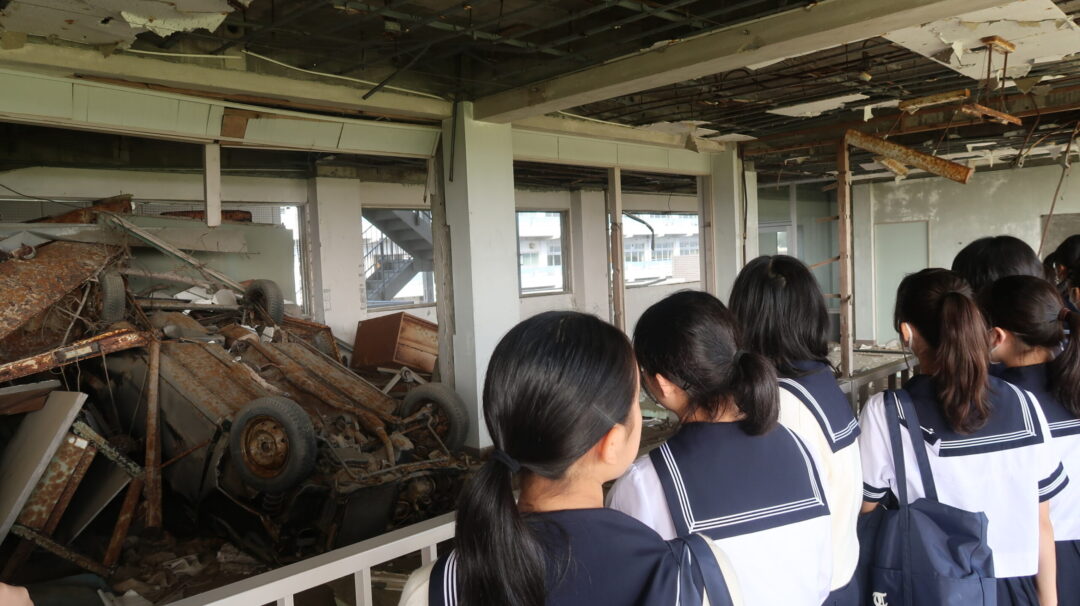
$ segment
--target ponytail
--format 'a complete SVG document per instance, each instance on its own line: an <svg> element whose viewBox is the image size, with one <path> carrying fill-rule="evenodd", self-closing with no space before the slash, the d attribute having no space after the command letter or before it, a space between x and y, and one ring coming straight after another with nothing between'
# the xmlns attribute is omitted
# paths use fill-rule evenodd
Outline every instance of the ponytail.
<svg viewBox="0 0 1080 606"><path fill-rule="evenodd" d="M475 474L462 492L456 516L456 548L458 555L458 574L461 604L504 604L516 606L544 606L546 595L543 549L529 525L525 523L515 503L510 469L490 458Z"/></svg>
<svg viewBox="0 0 1080 606"><path fill-rule="evenodd" d="M1080 314L1063 307L1060 313L1060 317L1068 326L1070 332L1068 340L1063 350L1049 365L1051 383L1059 402L1075 416L1080 417Z"/></svg>
<svg viewBox="0 0 1080 606"><path fill-rule="evenodd" d="M944 295L941 302L939 341L935 355L937 366L935 377L939 397L946 417L953 428L960 433L969 433L984 425L990 414L988 390L989 365L987 357L989 346L985 321L974 301L968 295L952 290Z"/></svg>
<svg viewBox="0 0 1080 606"><path fill-rule="evenodd" d="M460 495L456 521L457 578L460 603L470 606L493 604L513 606L543 606L547 600L545 547L517 508L512 490L512 475L517 472L558 480L616 424L629 423L636 393L638 368L626 335L593 316L572 312L546 312L519 323L497 344L488 367L483 393L484 419L496 450L471 479Z"/></svg>
<svg viewBox="0 0 1080 606"><path fill-rule="evenodd" d="M760 435L772 429L777 424L779 393L777 373L771 362L759 354L740 350L735 316L715 296L699 291L683 291L674 294L651 306L639 319L634 332L634 348L641 367L650 376L660 374L684 390L688 397L687 418L701 410L706 417L716 417L730 400L746 416L739 423L749 435Z"/></svg>
<svg viewBox="0 0 1080 606"><path fill-rule="evenodd" d="M937 397L943 413L951 428L960 433L969 433L983 426L990 414L988 353L990 348L986 321L972 298L970 285L956 272L938 268L929 268L905 277L898 288L893 324L899 333L901 323L910 323L932 350L935 366L933 379Z"/></svg>

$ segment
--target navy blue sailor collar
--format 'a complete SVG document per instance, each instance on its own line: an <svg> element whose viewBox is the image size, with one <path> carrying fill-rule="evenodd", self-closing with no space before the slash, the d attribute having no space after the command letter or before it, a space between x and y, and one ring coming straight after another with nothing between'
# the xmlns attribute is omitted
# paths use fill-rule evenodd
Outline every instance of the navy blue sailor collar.
<svg viewBox="0 0 1080 606"><path fill-rule="evenodd" d="M827 439L833 452L837 452L853 443L860 434L859 424L847 397L838 386L832 367L826 363L819 361L796 361L791 364L801 373L796 377L780 377L780 387L789 392L802 402L818 423Z"/></svg>
<svg viewBox="0 0 1080 606"><path fill-rule="evenodd" d="M1080 420L1061 404L1050 388L1050 369L1047 363L1016 367L1000 367L994 374L1000 378L1025 390L1029 391L1035 396L1042 408L1054 437L1080 434Z"/></svg>

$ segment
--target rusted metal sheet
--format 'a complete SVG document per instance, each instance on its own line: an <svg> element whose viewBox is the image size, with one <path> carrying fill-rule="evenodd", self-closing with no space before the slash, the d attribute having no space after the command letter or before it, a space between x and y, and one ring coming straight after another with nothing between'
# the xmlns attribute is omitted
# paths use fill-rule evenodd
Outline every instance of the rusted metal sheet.
<svg viewBox="0 0 1080 606"><path fill-rule="evenodd" d="M0 340L32 318L43 312L99 272L119 253L119 249L107 246L67 242L53 242L39 248L35 257L28 260L12 260L0 263L0 292L5 293L5 304L0 311Z"/></svg>
<svg viewBox="0 0 1080 606"><path fill-rule="evenodd" d="M216 422L230 417L252 399L275 394L256 389L250 381L240 378L238 373L246 372L234 362L229 363L211 353L219 345L168 341L162 344L163 353L161 361L162 380L168 382L176 393L187 398L207 419Z"/></svg>
<svg viewBox="0 0 1080 606"><path fill-rule="evenodd" d="M152 334L127 328L123 328L108 332L33 356L5 364L0 365L0 382L9 381L67 365L75 362L137 347L144 347L153 340Z"/></svg>
<svg viewBox="0 0 1080 606"><path fill-rule="evenodd" d="M59 223L86 224L95 222L97 214L102 211L127 214L133 211L132 198L131 194L124 194L96 201L91 206L74 210L59 215L37 219L29 223Z"/></svg>
<svg viewBox="0 0 1080 606"><path fill-rule="evenodd" d="M1023 122L1020 118L994 109L983 105L974 104L965 104L960 107L960 111L965 114L986 119L999 124L1006 125L1010 124L1018 126L1022 126Z"/></svg>
<svg viewBox="0 0 1080 606"><path fill-rule="evenodd" d="M91 446L89 441L69 433L52 458L47 468L23 507L17 520L18 523L35 530L44 530L69 483L74 477L87 450Z"/></svg>
<svg viewBox="0 0 1080 606"><path fill-rule="evenodd" d="M847 144L900 162L958 182L966 184L974 173L974 168L966 166L927 154L922 153L910 148L851 129L846 132L844 140Z"/></svg>
<svg viewBox="0 0 1080 606"><path fill-rule="evenodd" d="M107 440L82 421L77 420L72 425L72 432L77 436L85 439L93 444L101 454L122 468L134 478L142 478L144 474L141 467L118 450Z"/></svg>
<svg viewBox="0 0 1080 606"><path fill-rule="evenodd" d="M336 340L329 326L286 315L280 326L291 336L300 340L338 361L342 359Z"/></svg>

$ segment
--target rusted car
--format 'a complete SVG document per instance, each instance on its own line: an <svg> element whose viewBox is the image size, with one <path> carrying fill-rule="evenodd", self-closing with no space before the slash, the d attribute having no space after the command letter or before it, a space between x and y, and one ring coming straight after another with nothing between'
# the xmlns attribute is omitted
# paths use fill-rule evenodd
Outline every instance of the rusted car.
<svg viewBox="0 0 1080 606"><path fill-rule="evenodd" d="M275 343L236 323L210 329L184 313L156 313L149 318L168 337L161 344L160 373L161 445L165 479L173 491L185 499L191 519L212 518L221 531L269 561L287 561L355 541L450 510L468 461L454 454L463 446L469 423L461 400L446 386L432 382L412 389L403 400L393 399L321 351L280 329ZM110 355L105 366L109 383L99 387L113 394L137 436L143 426L148 359L145 349Z"/></svg>

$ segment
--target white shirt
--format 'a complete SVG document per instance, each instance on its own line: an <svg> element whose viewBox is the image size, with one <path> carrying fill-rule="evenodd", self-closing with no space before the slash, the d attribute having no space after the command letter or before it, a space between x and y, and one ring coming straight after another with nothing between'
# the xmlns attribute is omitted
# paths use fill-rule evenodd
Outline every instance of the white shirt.
<svg viewBox="0 0 1080 606"><path fill-rule="evenodd" d="M857 522L862 504L862 463L857 439L835 452L825 435L817 418L798 398L785 389L780 389L780 423L790 429L804 441L814 454L829 505L831 521L833 572L831 588L835 590L844 587L851 581L857 565L859 556L859 543L857 533Z"/></svg>
<svg viewBox="0 0 1080 606"><path fill-rule="evenodd" d="M1039 503L1059 489L1068 480L1059 458L1049 443L1050 432L1043 412L1032 396L1003 381L992 379L993 415L1013 418L1015 423L1004 427L1017 430L1000 432L989 425L967 436L958 437L943 429L940 419L928 419L927 411L916 402L920 424L934 442L920 445L927 451L940 502L968 511L985 513L989 521L987 539L992 552L995 576L1001 578L1035 575L1038 568L1039 531ZM896 495L896 481L885 411L884 394L880 392L871 398L861 414L861 444L865 501L880 501L890 490ZM925 493L908 431L905 427L901 432L907 475L909 502L924 497ZM919 376L908 383L909 393L918 378L917 392L927 392L930 384L929 377Z"/></svg>
<svg viewBox="0 0 1080 606"><path fill-rule="evenodd" d="M830 592L832 581L831 521L827 512L817 517L735 536L711 539L730 559L747 606L820 606ZM659 475L650 457L646 456L637 460L628 472L616 482L609 494L609 506L636 518L654 529L665 539L675 538L677 532ZM737 486L715 486L717 491L740 490ZM784 432L793 440L799 440L785 428L779 427L772 431ZM813 467L809 457L804 464ZM729 461L736 466L745 462Z"/></svg>

